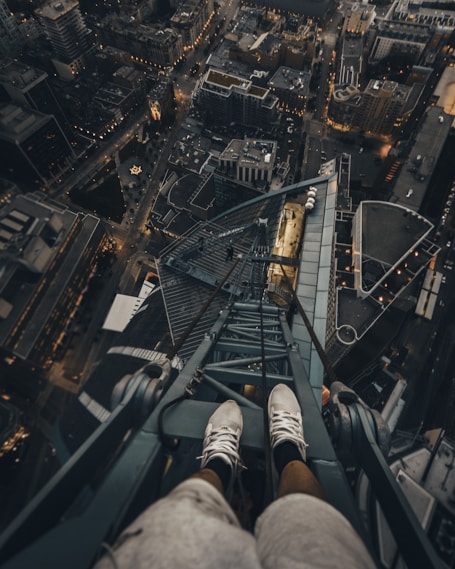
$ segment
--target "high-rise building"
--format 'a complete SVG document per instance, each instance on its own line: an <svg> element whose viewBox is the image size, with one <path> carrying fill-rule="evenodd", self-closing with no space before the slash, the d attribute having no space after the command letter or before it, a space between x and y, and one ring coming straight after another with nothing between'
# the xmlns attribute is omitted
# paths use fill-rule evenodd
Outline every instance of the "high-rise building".
<svg viewBox="0 0 455 569"><path fill-rule="evenodd" d="M1 173L8 178L12 178L30 188L42 187L59 176L61 172L70 162L74 152L54 117L34 110L22 108L11 103L0 104L0 150L2 157L0 168Z"/></svg>
<svg viewBox="0 0 455 569"><path fill-rule="evenodd" d="M171 116L174 110L174 96L175 96L173 83L167 76L149 74L147 78L147 82L149 85L149 91L147 95L147 100L152 120L158 122L162 121Z"/></svg>
<svg viewBox="0 0 455 569"><path fill-rule="evenodd" d="M218 124L228 124L234 121L242 124L254 126L261 126L272 123L277 118L278 98L267 89L253 84L251 80L238 76L211 69L203 77L196 92L196 105L207 121L212 121Z"/></svg>
<svg viewBox="0 0 455 569"><path fill-rule="evenodd" d="M99 41L103 46L112 46L120 50L127 52L134 62L140 65L164 68L171 68L181 59L184 53L184 45L182 37L175 29L142 25L136 26L129 22L114 16L108 16L103 21L97 31Z"/></svg>
<svg viewBox="0 0 455 569"><path fill-rule="evenodd" d="M352 3L346 13L345 20L343 26L343 34L356 34L363 36L368 30L375 17L375 6L362 3Z"/></svg>
<svg viewBox="0 0 455 569"><path fill-rule="evenodd" d="M82 71L86 63L86 57L92 48L90 33L83 20L80 10L78 0L58 0L49 2L36 10L37 15L45 28L55 54L54 65L60 76L65 79L70 79Z"/></svg>
<svg viewBox="0 0 455 569"><path fill-rule="evenodd" d="M363 70L364 63L363 56L363 52L364 48L362 35L358 34L348 34L343 37L342 42L338 71L337 72L337 82L341 84L348 84L357 87L360 83L360 76Z"/></svg>
<svg viewBox="0 0 455 569"><path fill-rule="evenodd" d="M357 112L355 121L357 126L365 131L380 134L391 134L394 128L400 124L405 123L407 118L417 102L422 88L418 85L411 87L393 81L371 80L362 94L362 98Z"/></svg>
<svg viewBox="0 0 455 569"><path fill-rule="evenodd" d="M83 292L96 265L105 243L105 234L99 219L92 215L72 212L67 207L48 200L40 193L18 196L0 210L0 271L2 275L0 286L0 353L13 363L17 360L42 368L48 367L59 350L77 309L83 298Z"/></svg>
<svg viewBox="0 0 455 569"><path fill-rule="evenodd" d="M280 108L286 111L298 114L304 111L308 97L310 93L309 86L312 74L308 71L302 71L285 66L281 66L268 82L267 84L273 94L279 98L279 104Z"/></svg>
<svg viewBox="0 0 455 569"><path fill-rule="evenodd" d="M189 0L180 5L171 19L171 23L179 32L183 36L185 48L192 48L201 39L201 35L214 9L214 4L213 0L200 0L196 2Z"/></svg>
<svg viewBox="0 0 455 569"><path fill-rule="evenodd" d="M42 113L54 116L69 142L73 141L74 136L73 132L63 111L48 81L48 74L44 71L20 62L16 60L7 59L0 63L0 100L3 98L18 105L38 111Z"/></svg>
<svg viewBox="0 0 455 569"><path fill-rule="evenodd" d="M268 140L245 139L245 140L234 139L229 144L224 151L220 153L219 160L219 171L230 177L242 182L252 185L258 189L264 189L271 183L274 169L277 150L276 142Z"/></svg>
<svg viewBox="0 0 455 569"><path fill-rule="evenodd" d="M385 58L395 55L401 54L407 56L413 63L417 63L425 48L433 35L433 31L430 25L425 25L419 21L414 23L397 21L384 21L378 27L378 31L371 49L369 58L369 62L374 64Z"/></svg>
<svg viewBox="0 0 455 569"><path fill-rule="evenodd" d="M395 128L405 124L418 101L423 87L417 84L409 86L392 81L371 79L363 92L353 85L347 83L335 85L329 109L330 118L336 123L340 125L378 135L390 135Z"/></svg>
<svg viewBox="0 0 455 569"><path fill-rule="evenodd" d="M4 0L0 0L0 55L7 56L14 55L20 47L21 43L21 37L18 26L14 17L14 16L9 9Z"/></svg>
<svg viewBox="0 0 455 569"><path fill-rule="evenodd" d="M300 14L307 16L317 17L321 17L328 11L330 4L329 0L325 0L318 2L311 0L251 0L250 4L254 6L261 6L267 9Z"/></svg>

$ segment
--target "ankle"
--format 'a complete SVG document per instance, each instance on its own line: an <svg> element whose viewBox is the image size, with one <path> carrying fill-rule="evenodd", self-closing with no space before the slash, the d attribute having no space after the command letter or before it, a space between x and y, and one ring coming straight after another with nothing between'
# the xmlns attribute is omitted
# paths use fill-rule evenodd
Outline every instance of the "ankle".
<svg viewBox="0 0 455 569"><path fill-rule="evenodd" d="M284 441L284 442L276 446L273 451L273 455L276 468L280 476L289 462L296 461L305 462L302 457L301 453L297 446L291 441Z"/></svg>
<svg viewBox="0 0 455 569"><path fill-rule="evenodd" d="M220 478L216 472L210 468L204 468L192 474L191 478L204 480L210 484L223 495L224 493L224 489L223 484Z"/></svg>
<svg viewBox="0 0 455 569"><path fill-rule="evenodd" d="M208 461L205 468L215 472L219 479L222 485L224 492L228 488L232 479L233 475L233 470L231 466L226 462L218 457L216 457Z"/></svg>

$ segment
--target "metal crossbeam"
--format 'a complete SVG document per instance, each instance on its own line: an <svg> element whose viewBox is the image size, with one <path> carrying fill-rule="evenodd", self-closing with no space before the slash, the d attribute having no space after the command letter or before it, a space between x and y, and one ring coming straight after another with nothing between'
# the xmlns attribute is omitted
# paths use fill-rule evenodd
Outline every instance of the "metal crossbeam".
<svg viewBox="0 0 455 569"><path fill-rule="evenodd" d="M378 501L393 535L398 545L399 551L408 567L424 567L429 569L444 568L445 564L440 560L415 514L409 502L399 487L383 455L378 446L366 411L360 404L356 403L348 406L351 415L352 431L354 438L353 449L360 464L368 478L374 494Z"/></svg>
<svg viewBox="0 0 455 569"><path fill-rule="evenodd" d="M105 541L112 543L128 522L164 492L190 474L197 466L194 458L200 450L207 420L217 406L216 399L233 398L238 400L245 418L242 445L259 453L264 453L263 410L243 397L241 385L250 385L259 379L260 366L266 366L266 386L271 388L277 383L284 381L293 388L302 408L307 439L309 443L308 458L332 504L344 513L358 531L363 533L363 527L342 468L337 460L306 374L303 363L283 312L275 307L264 305L262 318L266 330L273 332L273 340L267 343L265 356L259 360L261 334L252 334L247 338L226 338L260 320L260 303L239 303L221 312L214 326L204 337L192 357L142 426L134 432L134 400L141 391L140 385L134 385L127 393L127 398L69 462L63 472L48 483L2 542L4 560L14 553L19 553L3 565L4 569L16 569L38 565L54 568L81 569L90 567L102 551L99 544ZM105 446L120 445L123 434L132 428L130 440L103 480L92 480L94 472L106 462ZM164 472L166 450L160 437L160 416L167 437L181 439L181 444L171 452L172 463L179 465L178 472L172 468ZM59 522L78 493L83 499L73 511L78 513L63 523ZM35 529L40 526L40 516L47 520L46 532L41 538ZM256 365L259 369L253 373L245 373L248 365ZM187 391L197 377L203 381L194 389ZM67 496L63 490L67 490L70 481L71 495ZM58 513L54 508L58 489ZM60 487L62 476L68 477ZM115 421L121 421L121 431ZM231 380L237 372L236 382Z"/></svg>

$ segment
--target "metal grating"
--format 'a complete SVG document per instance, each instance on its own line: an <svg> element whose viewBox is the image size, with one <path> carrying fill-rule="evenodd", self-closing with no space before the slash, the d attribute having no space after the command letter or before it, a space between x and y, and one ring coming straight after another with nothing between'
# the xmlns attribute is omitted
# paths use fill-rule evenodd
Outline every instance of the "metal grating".
<svg viewBox="0 0 455 569"><path fill-rule="evenodd" d="M265 282L261 263L250 261L258 250L271 250L277 230L286 194L282 192L277 192L253 200L231 210L214 221L200 224L182 239L166 250L157 263L158 270L170 329L174 345L182 337L195 316L224 278L239 255L241 258L226 284L213 301L200 320L179 352L179 356L185 360L191 356L205 334L217 319L219 312L235 299L256 296L264 290ZM234 260L227 260L227 250L230 243L234 251ZM258 224L260 219L267 220L267 229L262 231Z"/></svg>

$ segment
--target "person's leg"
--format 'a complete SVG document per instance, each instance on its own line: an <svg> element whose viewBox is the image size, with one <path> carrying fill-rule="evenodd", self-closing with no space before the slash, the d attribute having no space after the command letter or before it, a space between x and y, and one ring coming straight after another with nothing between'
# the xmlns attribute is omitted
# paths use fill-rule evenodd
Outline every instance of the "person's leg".
<svg viewBox="0 0 455 569"><path fill-rule="evenodd" d="M315 476L304 462L300 460L295 460L288 463L283 470L281 474L278 490L277 497L281 498L289 494L302 493L311 495L325 501L325 496L322 488L319 482Z"/></svg>
<svg viewBox="0 0 455 569"><path fill-rule="evenodd" d="M259 558L264 569L290 569L315 566L331 568L373 568L374 564L361 540L347 520L342 515L324 500L323 490L318 481L306 464L306 444L304 438L302 417L299 404L294 394L287 386L280 384L275 387L270 394L268 407L271 444L275 465L280 476L277 500L267 507L256 523L255 532Z"/></svg>
<svg viewBox="0 0 455 569"><path fill-rule="evenodd" d="M203 480L207 482L217 489L221 493L219 494L224 494L226 487L223 483L220 477L216 472L216 471L210 468L204 468L197 472L192 475L190 479L199 479Z"/></svg>
<svg viewBox="0 0 455 569"><path fill-rule="evenodd" d="M242 428L242 417L240 409L234 401L228 401L218 407L208 421L204 439L201 465L202 469L173 489L168 496L154 503L130 525L110 551L119 567L142 569L169 569L186 569L191 566L200 569L211 569L215 567L244 567L250 569L260 569L255 541L252 535L242 530L235 514L223 495L224 489L228 487L240 463L239 444ZM111 560L106 556L97 564L96 569L112 569Z"/></svg>
<svg viewBox="0 0 455 569"><path fill-rule="evenodd" d="M347 519L337 510L326 501L305 493L293 493L276 500L269 505L257 521L255 527L255 534L259 558L263 569L300 569L314 567L330 569L373 569L375 564L363 542Z"/></svg>
<svg viewBox="0 0 455 569"><path fill-rule="evenodd" d="M324 499L324 493L319 482L306 464L306 457L305 446L302 447L303 452L295 442L286 440L287 441L277 443L273 450L273 456L276 468L280 476L277 498L294 493L306 493ZM297 428L300 432L303 440L303 429L297 421ZM294 413L301 413L298 409ZM274 439L278 440L276 433Z"/></svg>
<svg viewBox="0 0 455 569"><path fill-rule="evenodd" d="M300 406L294 393L284 384L278 384L272 391L269 397L268 408L270 441L274 462L280 478L278 490L278 497L294 493L307 493L323 499L323 491L318 481L306 464L306 452L307 444L304 439L303 422Z"/></svg>

